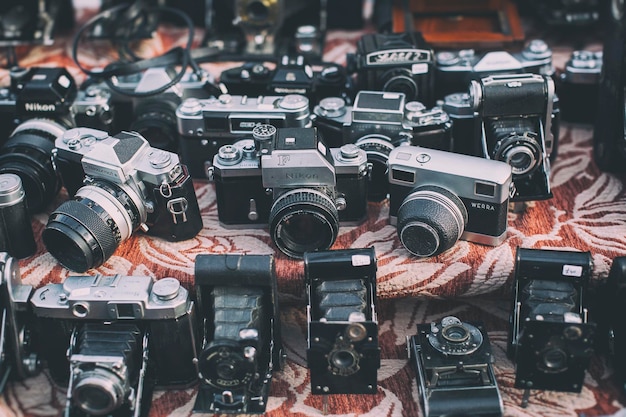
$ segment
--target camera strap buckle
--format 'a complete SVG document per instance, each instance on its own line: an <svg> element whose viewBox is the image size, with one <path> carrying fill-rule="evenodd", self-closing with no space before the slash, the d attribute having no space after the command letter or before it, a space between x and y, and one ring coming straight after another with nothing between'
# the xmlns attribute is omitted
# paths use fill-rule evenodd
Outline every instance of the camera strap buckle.
<svg viewBox="0 0 626 417"><path fill-rule="evenodd" d="M180 222L183 223L187 222L187 217L186 212L188 208L188 203L187 199L183 197L179 197L168 201L167 204L167 209L172 215L173 223L178 224L180 218Z"/></svg>

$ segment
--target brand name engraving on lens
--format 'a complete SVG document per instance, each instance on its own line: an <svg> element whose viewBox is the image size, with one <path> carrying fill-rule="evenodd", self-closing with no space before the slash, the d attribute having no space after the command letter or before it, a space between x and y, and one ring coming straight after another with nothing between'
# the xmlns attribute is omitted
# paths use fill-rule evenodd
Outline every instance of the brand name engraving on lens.
<svg viewBox="0 0 626 417"><path fill-rule="evenodd" d="M25 103L24 106L25 111L31 111L52 112L56 111L56 106L53 104L30 103L29 103Z"/></svg>
<svg viewBox="0 0 626 417"><path fill-rule="evenodd" d="M371 65L394 63L406 63L426 61L430 59L430 51L407 49L398 49L396 50L389 50L372 53L367 55L367 63Z"/></svg>
<svg viewBox="0 0 626 417"><path fill-rule="evenodd" d="M471 202L471 207L477 209L491 211L495 211L495 206L490 204L477 202Z"/></svg>

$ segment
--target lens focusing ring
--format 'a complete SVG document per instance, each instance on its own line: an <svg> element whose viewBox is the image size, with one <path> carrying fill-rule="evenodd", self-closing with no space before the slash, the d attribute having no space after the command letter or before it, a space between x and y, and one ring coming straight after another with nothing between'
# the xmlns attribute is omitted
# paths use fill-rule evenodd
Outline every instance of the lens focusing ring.
<svg viewBox="0 0 626 417"><path fill-rule="evenodd" d="M405 68L394 68L384 73L381 77L382 85L382 91L404 93L407 101L413 101L418 99L419 89L409 70Z"/></svg>
<svg viewBox="0 0 626 417"><path fill-rule="evenodd" d="M272 206L269 217L269 227L272 238L277 247L284 253L291 257L302 258L305 252L330 249L338 234L339 224L339 218L336 206L329 196L317 190L311 189L294 189L279 196ZM305 219L303 216L307 216L309 220L315 220L315 224L307 224L314 227L307 231L315 233L314 237L308 241L304 241L291 232L307 232L302 230L292 230L291 220ZM301 225L296 223L296 229Z"/></svg>
<svg viewBox="0 0 626 417"><path fill-rule="evenodd" d="M119 408L122 404L126 395L122 382L117 375L109 371L97 368L91 371L84 371L76 377L72 391L72 397L74 402L81 410L90 415L106 415ZM100 398L106 398L106 404L96 404L93 402L96 391Z"/></svg>
<svg viewBox="0 0 626 417"><path fill-rule="evenodd" d="M155 100L149 100L141 102L137 107L135 111L136 116L135 121L131 124L130 129L138 132L147 139L151 146L168 151L175 152L178 146L178 137L176 112L177 104L169 100L160 98Z"/></svg>
<svg viewBox="0 0 626 417"><path fill-rule="evenodd" d="M493 155L493 159L508 163L512 168L512 174L518 177L523 177L531 174L541 165L542 157L542 151L541 146L534 137L533 134L526 133L522 135L514 134L500 140L494 148ZM515 157L520 155L529 161L522 166L518 166L515 162Z"/></svg>
<svg viewBox="0 0 626 417"><path fill-rule="evenodd" d="M463 203L458 196L443 188L434 186L423 186L417 188L406 197L398 210L397 219L397 232L400 240L406 249L414 255L423 257L434 256L450 248L461 237L468 219L467 211Z"/></svg>

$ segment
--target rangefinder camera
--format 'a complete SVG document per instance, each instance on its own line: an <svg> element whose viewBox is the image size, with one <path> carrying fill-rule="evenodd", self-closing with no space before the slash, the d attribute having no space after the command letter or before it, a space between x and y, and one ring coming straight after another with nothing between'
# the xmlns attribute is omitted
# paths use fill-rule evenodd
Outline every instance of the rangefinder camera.
<svg viewBox="0 0 626 417"><path fill-rule="evenodd" d="M313 120L325 142L331 146L340 146L345 143L353 143L366 152L368 160L372 165L371 181L369 185L368 198L373 201L379 201L387 197L389 187L387 179L387 163L389 152L397 146L409 145L422 146L427 148L451 151L453 147L452 138L452 124L449 117L440 107L426 108L424 104L415 101L405 102L406 96L402 93L370 91L360 91L357 95L353 106L349 106L341 97L325 98L314 109Z"/></svg>
<svg viewBox="0 0 626 417"><path fill-rule="evenodd" d="M463 416L470 409L472 416L490 417L503 416L503 403L493 369L494 358L488 336L481 323L475 322L465 322L454 316L448 316L435 323L417 325L417 335L407 338L407 349L409 357L415 369L422 410L425 417L442 417L456 415Z"/></svg>
<svg viewBox="0 0 626 417"><path fill-rule="evenodd" d="M440 99L449 94L467 91L470 81L486 77L490 75L505 74L531 73L552 76L555 72L552 62L552 51L545 41L539 39L535 39L528 42L520 52L493 51L484 53L478 53L472 49L466 49L455 51L445 51L437 52L435 56L436 68L435 74L436 98Z"/></svg>
<svg viewBox="0 0 626 417"><path fill-rule="evenodd" d="M331 251L307 252L304 256L305 277L308 304L307 309L308 334L307 363L310 370L311 392L318 395L337 394L373 394L377 392L377 372L380 365L380 349L378 345L378 325L376 311L376 280L377 262L374 247L364 249L351 249Z"/></svg>
<svg viewBox="0 0 626 417"><path fill-rule="evenodd" d="M508 355L516 365L515 387L527 390L533 389L573 392L581 392L585 371L588 367L594 351L595 324L588 322L587 289L592 267L592 259L589 252L517 248L509 329Z"/></svg>
<svg viewBox="0 0 626 417"><path fill-rule="evenodd" d="M47 347L42 351L52 378L58 384L67 386L66 415L78 416L111 415L126 417L147 415L153 387L188 386L197 379L197 369L193 360L196 356L196 344L199 340L194 305L185 289L176 278L165 278L155 281L149 276L68 276L63 283L48 284L36 290L30 299L30 307L38 323L38 330Z"/></svg>
<svg viewBox="0 0 626 417"><path fill-rule="evenodd" d="M367 188L369 169L365 152L354 145L345 145L340 148L328 148L318 137L316 128L287 128L277 129L270 125L259 125L253 131L253 140L246 139L221 147L212 164L207 168L209 178L215 182L219 223L228 228L262 226L269 224L270 235L277 247L288 256L301 258L304 252L327 249L335 242L340 224L356 224L365 218L367 210Z"/></svg>
<svg viewBox="0 0 626 417"><path fill-rule="evenodd" d="M202 100L192 99L185 100L176 112L179 132L181 136L180 151L181 158L188 167L193 178L205 178L206 173L204 166L206 161L211 162L221 146L233 144L236 140L249 137L257 125L268 124L278 127L311 127L309 107L309 101L307 97L299 94L289 94L285 96L265 96L253 97L224 94L216 98Z"/></svg>
<svg viewBox="0 0 626 417"><path fill-rule="evenodd" d="M420 32L411 32L409 33L375 34L365 34L358 40L356 54L347 56L348 67L357 73L357 91L368 90L404 93L408 101L419 101L428 106L434 105L434 95L435 67L434 54L431 47L425 41Z"/></svg>
<svg viewBox="0 0 626 417"><path fill-rule="evenodd" d="M515 202L522 201L544 200L552 197L550 182L550 162L549 157L553 151L555 139L552 127L554 95L554 83L550 77L534 74L520 74L516 75L494 75L472 82L470 86L470 97L475 114L475 137L481 138L482 156L486 158L505 162L511 165L516 191L511 200Z"/></svg>
<svg viewBox="0 0 626 417"><path fill-rule="evenodd" d="M389 209L390 223L396 226L399 239L406 249L414 255L423 257L434 256L452 247L457 240L461 239L487 245L495 246L505 241L507 229L507 213L509 198L514 192L510 166L503 162L419 147L406 146L392 150L389 156L389 182L390 186Z"/></svg>
<svg viewBox="0 0 626 417"><path fill-rule="evenodd" d="M1 336L0 341L0 394L9 380L22 380L37 373L40 369L40 361L37 353L39 349L37 335L35 331L35 324L29 310L28 302L33 290L32 286L23 284L21 279L18 260L5 252L0 252L0 332Z"/></svg>
<svg viewBox="0 0 626 417"><path fill-rule="evenodd" d="M43 232L42 238L49 252L62 264L69 269L80 272L100 266L114 253L120 243L126 240L138 229L171 241L180 241L195 237L202 227L202 221L192 181L185 166L180 164L176 154L150 147L147 140L135 132L123 132L111 137L106 132L85 128L70 129L56 139L57 161L65 184L75 184L77 178L84 178L84 185L76 190L71 200L65 202L53 211Z"/></svg>
<svg viewBox="0 0 626 417"><path fill-rule="evenodd" d="M597 109L600 78L602 71L603 51L593 52L586 50L580 50L573 52L566 64L564 72L560 74L556 81L556 91L561 100L561 116L563 120L578 123L593 123L595 120Z"/></svg>
<svg viewBox="0 0 626 417"><path fill-rule="evenodd" d="M208 413L229 413L244 414L265 412L273 373L281 369L285 358L282 348L274 259L272 255L249 255L228 254L224 255L197 255L195 263L195 288L204 324L204 339L198 361L201 383L193 412Z"/></svg>
<svg viewBox="0 0 626 417"><path fill-rule="evenodd" d="M297 94L305 95L311 104L316 104L325 97L338 96L350 101L353 97L353 87L352 78L347 75L345 70L341 65L327 63L315 69L305 61L302 55L292 58L284 55L277 64L275 69L271 69L262 63L249 62L240 67L224 70L220 76L220 81L227 89L230 94L254 96Z"/></svg>

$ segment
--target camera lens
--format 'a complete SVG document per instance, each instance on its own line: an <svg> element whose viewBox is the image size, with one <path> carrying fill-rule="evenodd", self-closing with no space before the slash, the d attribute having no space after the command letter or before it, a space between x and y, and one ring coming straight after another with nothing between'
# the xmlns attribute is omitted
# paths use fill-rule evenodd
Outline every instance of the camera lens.
<svg viewBox="0 0 626 417"><path fill-rule="evenodd" d="M149 100L141 101L137 106L135 110L136 117L135 121L131 124L130 129L139 133L149 141L150 146L176 153L178 145L178 140L176 110L178 104L164 98L156 100Z"/></svg>
<svg viewBox="0 0 626 417"><path fill-rule="evenodd" d="M395 68L385 72L381 77L382 90L388 92L396 92L405 94L407 102L417 100L419 91L418 87L409 70L405 68Z"/></svg>
<svg viewBox="0 0 626 417"><path fill-rule="evenodd" d="M492 134L495 140L491 158L508 163L512 169L512 174L518 177L530 175L541 165L542 160L543 148L537 139L537 130L532 121L523 119L515 121L503 120L493 122L490 126Z"/></svg>
<svg viewBox="0 0 626 417"><path fill-rule="evenodd" d="M435 324L433 330L428 335L429 342L434 349L446 355L468 355L478 350L483 342L483 336L479 328L471 324L463 322L454 316L450 316L442 319L440 323Z"/></svg>
<svg viewBox="0 0 626 417"><path fill-rule="evenodd" d="M426 257L436 255L450 248L461 237L468 219L467 211L463 203L458 196L443 188L434 186L416 187L404 200L398 211L397 218L397 232L400 240L407 250L417 256Z"/></svg>
<svg viewBox="0 0 626 417"><path fill-rule="evenodd" d="M330 351L329 358L330 365L338 371L343 375L348 375L354 373L359 370L358 366L359 360L358 353L353 350L343 349L338 350Z"/></svg>
<svg viewBox="0 0 626 417"><path fill-rule="evenodd" d="M23 123L16 128L8 140L0 150L0 173L10 173L18 175L22 181L26 196L28 209L32 213L37 213L43 211L56 195L60 188L61 184L52 159L52 154L56 137L61 135L65 130L62 126L50 120L40 119L32 119Z"/></svg>
<svg viewBox="0 0 626 417"><path fill-rule="evenodd" d="M57 208L50 216L42 235L43 242L48 250L62 265L74 271L81 272L100 266L112 255L122 241L126 240L143 221L145 214L139 198L132 190L124 190L118 186L101 180L97 180L78 190L74 200L69 200Z"/></svg>
<svg viewBox="0 0 626 417"><path fill-rule="evenodd" d="M233 388L244 385L249 382L254 375L255 371L255 363L244 358L241 347L235 341L222 340L211 342L208 348L201 353L198 365L201 373L206 383L213 386L221 389L228 388Z"/></svg>
<svg viewBox="0 0 626 417"><path fill-rule="evenodd" d="M302 258L305 252L329 249L334 242L338 234L339 222L337 209L333 201L325 194L319 191L311 189L294 189L279 196L272 206L269 218L270 233L277 247L284 253L292 257Z"/></svg>
<svg viewBox="0 0 626 417"><path fill-rule="evenodd" d="M543 352L541 356L542 362L544 369L548 372L561 372L566 370L568 362L568 356L566 352L559 348L550 348Z"/></svg>
<svg viewBox="0 0 626 417"><path fill-rule="evenodd" d="M445 327L442 331L442 337L448 341L454 343L461 343L469 339L470 335L468 329L462 325L458 325L454 324L456 325L452 325Z"/></svg>
<svg viewBox="0 0 626 417"><path fill-rule="evenodd" d="M124 399L124 383L113 373L104 369L96 368L94 370L82 373L75 379L72 394L73 401L81 410L90 415L105 415L117 409L122 403Z"/></svg>

